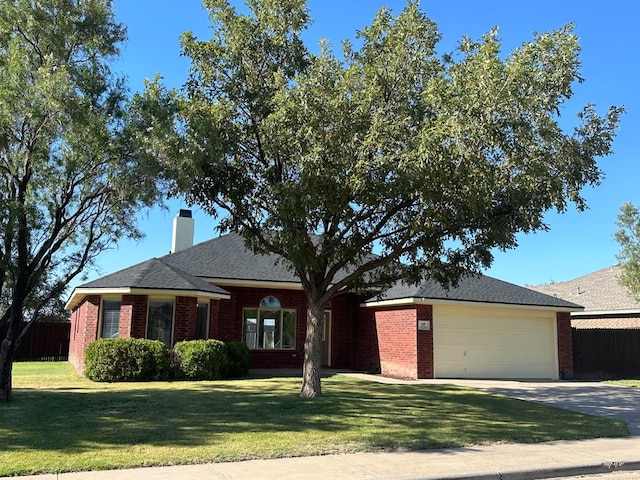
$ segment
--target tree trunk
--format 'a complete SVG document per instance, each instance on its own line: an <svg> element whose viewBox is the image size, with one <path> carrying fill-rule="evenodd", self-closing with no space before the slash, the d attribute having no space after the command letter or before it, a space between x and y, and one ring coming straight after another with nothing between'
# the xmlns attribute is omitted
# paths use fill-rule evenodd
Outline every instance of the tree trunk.
<svg viewBox="0 0 640 480"><path fill-rule="evenodd" d="M0 346L0 402L8 402L12 401L12 370L14 350L14 343L8 338L4 338Z"/></svg>
<svg viewBox="0 0 640 480"><path fill-rule="evenodd" d="M307 327L304 348L303 381L300 397L305 398L317 398L322 396L320 374L322 358L322 335L324 324L324 303L316 302L309 300L309 306L307 314Z"/></svg>

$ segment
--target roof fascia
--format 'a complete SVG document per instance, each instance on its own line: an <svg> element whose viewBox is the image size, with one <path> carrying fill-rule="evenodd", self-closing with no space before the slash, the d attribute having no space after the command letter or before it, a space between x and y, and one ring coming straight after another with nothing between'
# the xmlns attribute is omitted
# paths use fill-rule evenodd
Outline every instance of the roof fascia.
<svg viewBox="0 0 640 480"><path fill-rule="evenodd" d="M631 315L636 314L640 315L640 309L623 309L617 310L590 310L580 311L572 313L572 316L602 316L609 315L607 316L618 315Z"/></svg>
<svg viewBox="0 0 640 480"><path fill-rule="evenodd" d="M71 310L77 306L84 297L91 295L136 295L159 296L169 297L174 296L194 296L200 298L227 300L231 298L230 294L226 294L213 292L207 292L199 290L156 289L133 288L127 287L122 287L118 288L75 288L71 296L65 306L65 310Z"/></svg>
<svg viewBox="0 0 640 480"><path fill-rule="evenodd" d="M450 305L473 306L493 307L514 308L530 309L535 310L551 310L557 312L572 312L581 311L583 307L572 307L550 306L534 305L516 304L493 302L468 301L460 300L434 299L426 298L409 297L397 299L386 300L360 303L360 306L370 308L409 305Z"/></svg>

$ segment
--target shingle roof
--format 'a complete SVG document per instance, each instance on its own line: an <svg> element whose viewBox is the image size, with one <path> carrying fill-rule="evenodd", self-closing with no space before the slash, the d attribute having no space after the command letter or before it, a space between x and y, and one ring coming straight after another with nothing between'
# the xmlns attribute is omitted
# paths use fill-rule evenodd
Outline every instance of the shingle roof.
<svg viewBox="0 0 640 480"><path fill-rule="evenodd" d="M146 261L92 281L77 287L81 289L104 289L127 288L163 290L181 290L225 294L229 294L225 290L191 274L166 263L163 259L152 258Z"/></svg>
<svg viewBox="0 0 640 480"><path fill-rule="evenodd" d="M243 238L237 234L231 233L195 245L187 249L160 258L166 263L199 277L259 281L291 282L300 283L299 277L293 272L283 266L281 257L273 254L261 255L256 254L247 249Z"/></svg>
<svg viewBox="0 0 640 480"><path fill-rule="evenodd" d="M484 275L461 278L457 288L446 289L434 281L427 281L418 286L413 286L399 282L381 297L370 298L367 302L384 301L406 299L447 300L513 305L520 305L577 309L582 309L580 305L513 284Z"/></svg>
<svg viewBox="0 0 640 480"><path fill-rule="evenodd" d="M585 307L585 314L591 311L609 311L614 312L620 310L640 310L640 302L638 302L629 295L625 287L620 284L618 280L620 273L619 264L567 281L528 287L534 290L581 304Z"/></svg>

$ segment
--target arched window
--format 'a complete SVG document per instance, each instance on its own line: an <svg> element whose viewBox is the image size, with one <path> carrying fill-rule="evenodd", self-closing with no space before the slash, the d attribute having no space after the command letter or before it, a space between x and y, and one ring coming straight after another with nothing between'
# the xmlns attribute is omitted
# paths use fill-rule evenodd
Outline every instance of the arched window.
<svg viewBox="0 0 640 480"><path fill-rule="evenodd" d="M282 308L281 302L275 297L269 296L262 299L257 308L245 308L243 312L243 342L251 349L273 350L278 349L295 349L296 341L296 310Z"/></svg>

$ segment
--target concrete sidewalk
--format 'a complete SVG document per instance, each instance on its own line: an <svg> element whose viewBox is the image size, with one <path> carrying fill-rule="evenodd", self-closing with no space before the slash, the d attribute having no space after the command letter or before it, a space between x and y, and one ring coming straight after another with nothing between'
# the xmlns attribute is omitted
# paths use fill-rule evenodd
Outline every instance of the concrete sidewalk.
<svg viewBox="0 0 640 480"><path fill-rule="evenodd" d="M10 477L14 479L73 480L163 480L167 479L230 480L250 479L273 480L303 479L307 480L388 479L428 479L527 480L576 475L604 473L623 470L637 470L640 479L640 436L617 439L598 439L582 441L560 441L537 444L507 444L415 452L375 453L336 455L180 466L156 467L124 470L70 473L32 477Z"/></svg>

